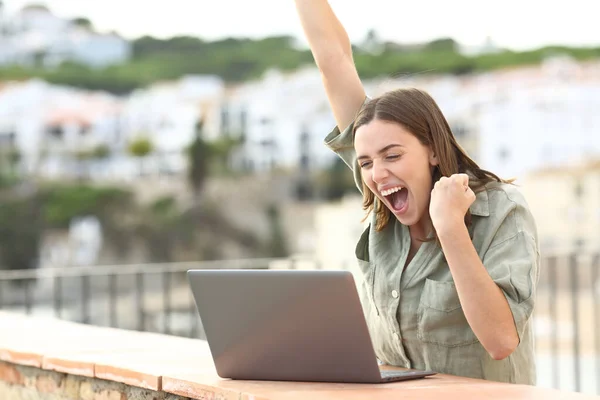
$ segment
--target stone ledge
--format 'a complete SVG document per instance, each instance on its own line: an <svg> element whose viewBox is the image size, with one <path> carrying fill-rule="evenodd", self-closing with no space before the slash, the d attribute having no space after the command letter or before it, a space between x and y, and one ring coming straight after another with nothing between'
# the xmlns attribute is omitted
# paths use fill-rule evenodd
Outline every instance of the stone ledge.
<svg viewBox="0 0 600 400"><path fill-rule="evenodd" d="M69 400L77 399L86 400L189 400L189 397L184 397L169 393L141 388L111 381L44 370L34 367L11 364L0 361L0 398L4 399Z"/></svg>
<svg viewBox="0 0 600 400"><path fill-rule="evenodd" d="M440 374L429 378L411 381L381 384L350 384L250 381L237 381L219 378L216 373L207 343L203 341L163 335L84 325L51 319L0 312L0 399L71 400L165 400L200 399L247 400L354 399L437 399L441 398L466 400L483 398L500 399L562 399L573 400L598 398L586 395L520 385L505 384Z"/></svg>

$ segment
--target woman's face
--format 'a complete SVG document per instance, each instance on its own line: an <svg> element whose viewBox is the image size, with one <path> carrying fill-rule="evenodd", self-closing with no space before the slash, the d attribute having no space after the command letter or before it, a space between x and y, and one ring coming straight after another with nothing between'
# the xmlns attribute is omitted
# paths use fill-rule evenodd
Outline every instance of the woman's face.
<svg viewBox="0 0 600 400"><path fill-rule="evenodd" d="M373 193L396 217L403 225L412 226L428 217L429 204L432 187L432 166L438 165L438 160L428 146L424 146L417 138L402 126L396 123L378 120L374 120L369 123L360 127L356 130L354 143L363 180L367 186Z"/></svg>

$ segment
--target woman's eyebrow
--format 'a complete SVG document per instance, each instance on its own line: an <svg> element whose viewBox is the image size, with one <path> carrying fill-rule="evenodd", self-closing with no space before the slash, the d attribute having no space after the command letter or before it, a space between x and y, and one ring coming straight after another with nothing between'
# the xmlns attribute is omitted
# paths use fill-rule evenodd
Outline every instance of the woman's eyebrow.
<svg viewBox="0 0 600 400"><path fill-rule="evenodd" d="M378 151L378 154L381 154L394 147L404 147L403 145L394 143L395 144L391 144L384 147ZM370 157L366 155L361 155L356 158L359 160L363 159L367 159Z"/></svg>

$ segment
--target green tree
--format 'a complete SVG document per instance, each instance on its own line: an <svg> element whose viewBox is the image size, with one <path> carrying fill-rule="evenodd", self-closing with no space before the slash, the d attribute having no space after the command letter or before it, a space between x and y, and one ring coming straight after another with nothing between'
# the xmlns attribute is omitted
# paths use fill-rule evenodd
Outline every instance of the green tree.
<svg viewBox="0 0 600 400"><path fill-rule="evenodd" d="M22 178L19 175L18 167L21 160L21 154L17 148L13 145L8 148L4 149L0 152L0 186L10 186L19 181Z"/></svg>
<svg viewBox="0 0 600 400"><path fill-rule="evenodd" d="M85 184L52 184L54 185L41 187L39 193L39 205L42 215L42 219L44 227L56 229L66 229L73 218L88 216L95 216L101 222L104 240L122 257L126 256L133 238L132 230L137 218L139 211L135 204L133 192L119 188L94 186Z"/></svg>
<svg viewBox="0 0 600 400"><path fill-rule="evenodd" d="M204 122L201 118L196 125L194 138L187 150L188 154L189 167L188 172L188 180L194 192L196 200L200 201L201 193L207 178L210 174L228 172L228 164L230 153L240 145L241 139L228 136L223 136L213 142L208 142L204 140Z"/></svg>
<svg viewBox="0 0 600 400"><path fill-rule="evenodd" d="M332 165L325 172L325 179L322 179L322 183L324 196L327 200L335 201L341 199L346 193L356 193L357 190L355 184L352 173L342 159L338 157L336 157Z"/></svg>
<svg viewBox="0 0 600 400"><path fill-rule="evenodd" d="M94 29L93 26L92 22L88 18L82 17L78 17L71 20L71 22L75 25L86 29L91 31Z"/></svg>
<svg viewBox="0 0 600 400"><path fill-rule="evenodd" d="M123 214L124 209L132 204L133 198L133 193L119 188L94 186L87 184L77 184L73 185L63 184L54 184L50 187L43 187L39 190L43 213L43 218L45 225L54 228L67 228L72 218L93 215L102 221L108 220L114 214Z"/></svg>
<svg viewBox="0 0 600 400"><path fill-rule="evenodd" d="M91 149L82 150L78 150L74 152L74 157L77 162L79 171L80 171L79 177L83 180L89 179L90 175L90 161L106 159L110 154L110 150L108 146L104 144L100 144Z"/></svg>
<svg viewBox="0 0 600 400"><path fill-rule="evenodd" d="M98 145L92 149L92 158L95 159L100 160L108 158L110 155L110 149L107 145L103 144L99 144L101 145Z"/></svg>
<svg viewBox="0 0 600 400"><path fill-rule="evenodd" d="M209 42L190 36L182 36L165 39L154 38L146 36L132 41L133 57L127 62L102 68L94 68L70 62L49 70L41 63L36 67L5 66L0 68L0 79L5 80L25 79L35 77L54 83L95 90L103 90L118 94L124 94L157 81L177 79L188 74L213 74L219 76L228 83L237 83L257 78L270 69L292 71L304 65L315 65L310 50L299 48L292 37L278 36L255 40L228 38ZM359 73L364 79L401 74L429 73L444 74L459 74L475 71L484 71L512 66L538 64L547 57L556 54L564 54L579 60L600 59L600 46L581 48L559 46L552 46L524 52L504 51L492 54L465 56L460 53L458 44L452 38L441 38L421 45L409 46L389 42L381 43L372 32L367 38L367 48L378 51L364 51L358 46L355 59ZM43 59L46 55L40 54L38 58Z"/></svg>
<svg viewBox="0 0 600 400"><path fill-rule="evenodd" d="M130 142L128 146L128 152L139 160L140 164L140 173L143 174L144 172L144 161L154 150L154 146L150 139L144 136L142 136Z"/></svg>
<svg viewBox="0 0 600 400"><path fill-rule="evenodd" d="M459 49L459 45L454 39L450 38L440 38L430 42L425 45L425 49L430 50L436 51L451 52L457 52Z"/></svg>
<svg viewBox="0 0 600 400"><path fill-rule="evenodd" d="M39 203L36 195L23 198L4 198L1 200L0 213L0 269L28 269L37 267L42 230L42 222L39 211Z"/></svg>
<svg viewBox="0 0 600 400"><path fill-rule="evenodd" d="M178 243L183 238L187 238L180 232L185 228L185 224L177 207L175 199L170 196L165 196L157 199L148 206L139 210L142 216L135 228L136 234L144 240L152 262L166 262L173 261L175 256L174 252Z"/></svg>
<svg viewBox="0 0 600 400"><path fill-rule="evenodd" d="M229 161L231 153L241 144L241 139L227 136L218 139L208 144L209 148L209 155L211 163L214 167L218 168L218 172L225 173L229 172Z"/></svg>
<svg viewBox="0 0 600 400"><path fill-rule="evenodd" d="M201 118L197 123L195 129L195 134L194 139L188 149L189 164L188 175L188 180L193 191L196 204L199 204L201 197L202 190L209 172L208 172L210 152L210 148L204 140L203 135L204 122Z"/></svg>
<svg viewBox="0 0 600 400"><path fill-rule="evenodd" d="M22 157L20 152L19 151L16 147L12 147L8 152L7 159L8 159L9 167L11 172L15 177L18 173L18 167Z"/></svg>
<svg viewBox="0 0 600 400"><path fill-rule="evenodd" d="M268 252L271 257L286 257L288 253L287 245L280 215L279 208L274 204L270 204L266 210L267 217L269 222L271 238L268 244Z"/></svg>

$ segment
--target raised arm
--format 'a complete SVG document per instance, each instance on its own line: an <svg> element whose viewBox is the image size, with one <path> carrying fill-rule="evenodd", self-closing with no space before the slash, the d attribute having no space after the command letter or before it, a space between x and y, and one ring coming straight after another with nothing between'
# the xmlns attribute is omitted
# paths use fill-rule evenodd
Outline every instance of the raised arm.
<svg viewBox="0 0 600 400"><path fill-rule="evenodd" d="M317 66L320 70L323 82L337 126L342 131L353 122L356 114L365 100L365 92L353 61L351 44L347 33L329 5L327 0L295 0L298 13L304 33L307 39Z"/></svg>

